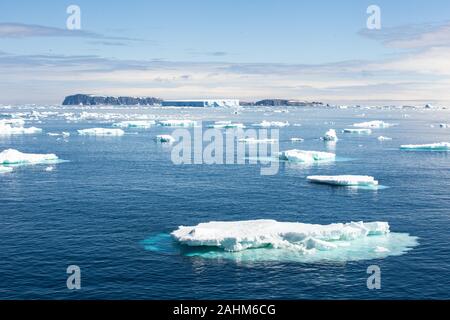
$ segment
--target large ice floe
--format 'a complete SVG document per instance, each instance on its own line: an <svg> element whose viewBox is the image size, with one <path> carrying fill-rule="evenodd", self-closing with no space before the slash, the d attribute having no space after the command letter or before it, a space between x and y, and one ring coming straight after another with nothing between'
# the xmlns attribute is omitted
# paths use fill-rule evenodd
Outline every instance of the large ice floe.
<svg viewBox="0 0 450 320"><path fill-rule="evenodd" d="M11 135L32 134L37 134L42 133L42 129L34 127L32 127L24 128L25 122L23 119L3 119L1 120L0 121L0 135Z"/></svg>
<svg viewBox="0 0 450 320"><path fill-rule="evenodd" d="M125 132L121 129L98 128L97 128L89 128L91 129L87 129L77 130L79 135L99 136L121 136L125 134Z"/></svg>
<svg viewBox="0 0 450 320"><path fill-rule="evenodd" d="M136 120L132 121L122 121L114 123L113 124L112 126L114 127L123 128L133 128L146 129L156 124L157 123L153 120Z"/></svg>
<svg viewBox="0 0 450 320"><path fill-rule="evenodd" d="M387 128L395 125L390 123L389 123L379 120L375 120L373 121L357 123L353 124L354 127L363 128L372 128L376 129L383 128Z"/></svg>
<svg viewBox="0 0 450 320"><path fill-rule="evenodd" d="M192 120L161 120L163 121L159 121L159 125L161 126L176 127L192 127L197 126L197 122Z"/></svg>
<svg viewBox="0 0 450 320"><path fill-rule="evenodd" d="M332 176L321 175L317 176L307 176L307 180L314 183L326 184L342 186L366 186L373 187L378 186L378 181L374 179L375 178L371 176L357 175L338 175Z"/></svg>
<svg viewBox="0 0 450 320"><path fill-rule="evenodd" d="M283 151L279 153L279 159L294 162L312 163L316 162L325 161L334 161L336 157L334 153L325 152L317 151L309 151L303 150L293 149L291 150Z"/></svg>
<svg viewBox="0 0 450 320"><path fill-rule="evenodd" d="M448 142L439 142L441 143L423 144L413 144L401 145L399 149L406 150L429 151L450 151L450 143Z"/></svg>
<svg viewBox="0 0 450 320"><path fill-rule="evenodd" d="M346 261L382 258L392 255L400 255L417 245L417 239L406 234L391 233L389 224L385 222L361 222L337 223L326 225L300 223L296 222L280 222L273 220L249 220L247 221L215 222L201 223L195 226L181 226L170 234L178 243L189 247L191 251L186 255L208 258L227 258L242 261L294 261L305 262L332 261ZM157 245L151 249L157 249Z"/></svg>
<svg viewBox="0 0 450 320"><path fill-rule="evenodd" d="M371 134L372 132L372 130L371 129L363 128L346 128L342 131L345 133L360 134Z"/></svg>
<svg viewBox="0 0 450 320"><path fill-rule="evenodd" d="M31 164L48 163L52 163L57 161L60 159L54 154L41 154L23 153L17 150L13 149L8 149L0 152L0 165L12 165Z"/></svg>
<svg viewBox="0 0 450 320"><path fill-rule="evenodd" d="M327 131L321 139L324 141L338 141L338 138L335 130L333 129L331 129Z"/></svg>

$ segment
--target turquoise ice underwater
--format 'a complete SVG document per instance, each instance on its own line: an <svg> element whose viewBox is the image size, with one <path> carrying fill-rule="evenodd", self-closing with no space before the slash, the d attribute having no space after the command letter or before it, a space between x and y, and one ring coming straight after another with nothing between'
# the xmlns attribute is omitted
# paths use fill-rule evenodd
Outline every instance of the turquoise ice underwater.
<svg viewBox="0 0 450 320"><path fill-rule="evenodd" d="M94 108L90 110L43 107L37 111L59 112L27 121L27 125L42 128L42 134L0 136L0 152L10 148L31 153L53 153L67 162L48 164L13 167L13 171L0 175L0 206L2 237L0 245L1 273L5 275L0 286L0 298L139 298L364 298L449 298L448 285L450 261L448 192L450 163L447 152L403 151L399 147L404 144L423 144L450 140L450 129L439 127L438 123L450 118L448 110L366 110L358 109L336 110L290 108L288 113L277 113L269 109L244 109L237 115L226 109L156 109ZM258 165L174 165L170 158L170 146L155 143L154 136L169 133L174 129L154 125L147 129L125 128L125 135L109 137L79 136L76 130L96 127L111 128L116 119L97 118L67 121L66 113L83 111L104 114L149 114L165 120L174 118L202 120L205 127L218 120L230 120L248 125L266 120L289 121L292 125L280 129L280 150L298 149L335 152L339 161L309 165L281 161L278 175L262 177ZM343 247L336 251L319 252L315 255L303 255L291 250L262 248L231 252L211 248L185 247L167 235L181 225L194 226L202 222L253 220L259 219L316 224L346 223L352 221L387 221L392 232L385 238L360 239L350 251ZM308 175L368 174L390 188L373 190L311 184L305 179ZM373 129L370 135L346 134L340 132L355 122L382 120L398 125L389 128ZM81 291L71 292L65 288L66 269L69 264L80 265L83 274ZM366 288L367 266L377 264L382 269L382 290L373 291ZM335 128L340 139L334 146L318 139L330 128ZM3 114L31 111L25 107L2 109ZM70 132L70 136L49 136L48 132ZM387 248L389 253L371 250L377 247ZM302 137L304 142L291 142L292 137ZM393 140L378 141L380 135Z"/></svg>

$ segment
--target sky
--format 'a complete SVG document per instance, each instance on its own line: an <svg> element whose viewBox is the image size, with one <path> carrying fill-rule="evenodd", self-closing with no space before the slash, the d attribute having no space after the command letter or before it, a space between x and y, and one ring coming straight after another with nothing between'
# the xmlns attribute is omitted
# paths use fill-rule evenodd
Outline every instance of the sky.
<svg viewBox="0 0 450 320"><path fill-rule="evenodd" d="M450 101L450 0L373 1L357 0L336 1L330 0L303 1L295 0L210 0L121 1L49 0L33 1L0 1L0 104L43 103L59 104L66 95L81 93L108 95L153 96L165 99L232 98L250 101L266 98L281 98L331 102L372 101ZM74 30L67 29L67 9L71 4L80 7L80 29ZM380 29L367 29L367 9L371 4L380 7Z"/></svg>

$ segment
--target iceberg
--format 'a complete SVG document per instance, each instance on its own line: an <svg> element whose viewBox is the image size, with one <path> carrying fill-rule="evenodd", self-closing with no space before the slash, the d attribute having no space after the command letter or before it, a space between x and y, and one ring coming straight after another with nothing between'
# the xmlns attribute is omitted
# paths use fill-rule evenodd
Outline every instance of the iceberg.
<svg viewBox="0 0 450 320"><path fill-rule="evenodd" d="M170 135L157 135L155 139L157 142L162 143L173 143L175 142L175 138L174 138Z"/></svg>
<svg viewBox="0 0 450 320"><path fill-rule="evenodd" d="M156 122L152 120L136 120L134 121L125 121L117 122L112 124L113 127L126 128L139 128L146 129L156 124Z"/></svg>
<svg viewBox="0 0 450 320"><path fill-rule="evenodd" d="M305 140L303 138L295 137L294 137L289 140L292 142L302 142Z"/></svg>
<svg viewBox="0 0 450 320"><path fill-rule="evenodd" d="M336 132L334 129L329 129L321 139L324 141L337 141L338 139Z"/></svg>
<svg viewBox="0 0 450 320"><path fill-rule="evenodd" d="M241 138L243 139L239 139L238 142L246 143L251 144L272 144L277 143L278 140L274 139L265 139L247 138Z"/></svg>
<svg viewBox="0 0 450 320"><path fill-rule="evenodd" d="M373 121L357 123L353 124L354 127L365 128L373 128L377 129L382 128L387 128L393 126L394 124L384 122L384 121L379 120L375 120Z"/></svg>
<svg viewBox="0 0 450 320"><path fill-rule="evenodd" d="M450 143L448 142L439 142L441 143L423 144L414 144L402 145L401 144L400 149L407 150L430 151L450 151Z"/></svg>
<svg viewBox="0 0 450 320"><path fill-rule="evenodd" d="M418 244L417 238L405 233L398 233L390 232L390 225L386 222L361 222L337 223L326 225L300 223L296 222L279 222L275 220L248 220L226 222L216 221L201 223L195 226L180 226L169 235L159 234L143 241L144 247L148 250L167 253L179 253L189 256L211 259L229 259L238 262L276 261L299 262L304 263L360 261L360 260L377 259L404 254ZM176 248L175 244L181 244Z"/></svg>
<svg viewBox="0 0 450 320"><path fill-rule="evenodd" d="M342 186L378 186L378 181L374 179L375 178L370 176L352 175L337 175L335 176L307 176L307 180L314 183L326 184Z"/></svg>
<svg viewBox="0 0 450 320"><path fill-rule="evenodd" d="M12 172L13 168L10 167L0 166L0 174Z"/></svg>
<svg viewBox="0 0 450 320"><path fill-rule="evenodd" d="M450 124L446 123L442 123L438 126L440 126L440 128L450 128Z"/></svg>
<svg viewBox="0 0 450 320"><path fill-rule="evenodd" d="M42 133L42 129L34 127L29 127L27 128L23 127L24 123L25 123L23 119L2 119L4 120L0 120L0 135L10 135L31 134L37 134Z"/></svg>
<svg viewBox="0 0 450 320"><path fill-rule="evenodd" d="M321 161L335 161L335 154L326 152L314 151L309 151L293 149L285 151L279 153L279 160L285 160L294 162L298 162L311 163Z"/></svg>
<svg viewBox="0 0 450 320"><path fill-rule="evenodd" d="M29 164L34 164L45 163L53 161L57 161L59 158L54 154L41 154L23 153L17 150L13 149L8 149L0 152L0 164L5 165Z"/></svg>
<svg viewBox="0 0 450 320"><path fill-rule="evenodd" d="M87 129L77 130L79 135L99 136L121 136L125 134L125 133L122 129L118 129L98 128L89 128L91 129Z"/></svg>
<svg viewBox="0 0 450 320"><path fill-rule="evenodd" d="M370 129L364 129L366 128L358 129L351 128L347 128L343 130L344 133L348 133L361 134L371 134L372 132L372 130Z"/></svg>
<svg viewBox="0 0 450 320"><path fill-rule="evenodd" d="M284 127L289 126L289 122L288 121L284 122L276 121L267 121L265 120L258 124L253 124L252 126L267 128L268 127Z"/></svg>
<svg viewBox="0 0 450 320"><path fill-rule="evenodd" d="M192 120L161 120L163 121L159 121L159 125L161 126L178 127L192 127L197 126L197 122Z"/></svg>
<svg viewBox="0 0 450 320"><path fill-rule="evenodd" d="M230 121L216 121L215 123L207 127L211 128L222 129L243 128L241 129L245 128L245 125L241 123L233 123Z"/></svg>
<svg viewBox="0 0 450 320"><path fill-rule="evenodd" d="M379 136L377 139L380 141L385 141L392 140L392 138L383 136Z"/></svg>

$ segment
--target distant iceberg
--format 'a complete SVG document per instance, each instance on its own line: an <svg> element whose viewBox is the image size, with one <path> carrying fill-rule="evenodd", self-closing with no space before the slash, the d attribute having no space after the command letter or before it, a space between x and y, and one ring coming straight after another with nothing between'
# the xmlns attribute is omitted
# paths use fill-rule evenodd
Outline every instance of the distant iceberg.
<svg viewBox="0 0 450 320"><path fill-rule="evenodd" d="M392 140L392 138L383 136L379 136L377 139L380 141L385 141Z"/></svg>
<svg viewBox="0 0 450 320"><path fill-rule="evenodd" d="M275 139L265 139L247 138L241 138L243 139L239 139L238 142L252 144L272 144L277 143L277 140Z"/></svg>
<svg viewBox="0 0 450 320"><path fill-rule="evenodd" d="M197 126L197 122L192 120L161 120L163 121L159 121L159 125L161 126L178 127L192 127Z"/></svg>
<svg viewBox="0 0 450 320"><path fill-rule="evenodd" d="M175 142L175 138L174 138L170 135L157 135L155 138L156 141L160 143L173 143Z"/></svg>
<svg viewBox="0 0 450 320"><path fill-rule="evenodd" d="M372 130L371 129L361 128L356 129L354 128L347 128L342 131L345 133L362 134L371 134L372 132Z"/></svg>
<svg viewBox="0 0 450 320"><path fill-rule="evenodd" d="M441 143L423 144L417 144L401 145L399 149L408 150L431 151L450 151L450 143L448 142L439 142Z"/></svg>
<svg viewBox="0 0 450 320"><path fill-rule="evenodd" d="M354 127L365 128L373 128L377 129L382 128L387 128L393 126L394 124L384 122L384 121L379 120L375 120L373 121L357 123L353 124Z"/></svg>
<svg viewBox="0 0 450 320"><path fill-rule="evenodd" d="M314 183L328 184L332 185L345 186L378 186L378 181L374 179L375 178L370 176L352 175L337 175L335 176L307 176L307 180Z"/></svg>
<svg viewBox="0 0 450 320"><path fill-rule="evenodd" d="M267 121L265 120L260 123L254 124L252 126L267 128L270 127L285 127L289 126L289 122L288 121L284 122L276 121Z"/></svg>
<svg viewBox="0 0 450 320"><path fill-rule="evenodd" d="M87 129L77 130L79 135L99 136L121 136L125 134L125 132L121 129L98 128L97 128L89 128L91 129Z"/></svg>
<svg viewBox="0 0 450 320"><path fill-rule="evenodd" d="M335 130L333 129L329 129L321 139L324 141L338 141L338 138Z"/></svg>
<svg viewBox="0 0 450 320"><path fill-rule="evenodd" d="M311 163L321 161L334 161L336 157L334 153L323 152L317 151L309 151L293 149L285 151L279 153L279 160L285 160L294 162L298 162Z"/></svg>
<svg viewBox="0 0 450 320"><path fill-rule="evenodd" d="M24 126L25 122L23 119L3 119L1 120L0 121L0 135L11 135L32 134L38 134L42 133L42 129L34 127L25 128Z"/></svg>
<svg viewBox="0 0 450 320"><path fill-rule="evenodd" d="M23 153L17 150L13 149L8 149L0 152L0 164L5 165L29 164L47 163L53 161L57 161L59 158L54 154L41 154Z"/></svg>
<svg viewBox="0 0 450 320"><path fill-rule="evenodd" d="M302 138L298 137L294 137L289 140L292 142L302 142L305 140Z"/></svg>
<svg viewBox="0 0 450 320"><path fill-rule="evenodd" d="M144 129L149 128L157 123L153 120L136 120L134 121L124 121L113 123L112 127L127 128L140 128Z"/></svg>

